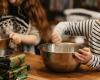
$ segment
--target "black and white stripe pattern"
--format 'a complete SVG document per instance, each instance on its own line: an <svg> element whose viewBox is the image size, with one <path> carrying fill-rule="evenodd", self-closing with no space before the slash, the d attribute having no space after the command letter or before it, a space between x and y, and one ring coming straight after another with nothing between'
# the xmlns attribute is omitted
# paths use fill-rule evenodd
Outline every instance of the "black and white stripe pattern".
<svg viewBox="0 0 100 80"><path fill-rule="evenodd" d="M62 37L62 33L63 35L65 31L68 35L72 35L75 36L76 35L85 36L89 42L90 49L93 54L92 58L89 63L86 64L96 69L100 69L100 20L94 20L96 19L92 20L93 19L89 20L76 22L61 22L55 27L55 31L56 29L61 35Z"/></svg>

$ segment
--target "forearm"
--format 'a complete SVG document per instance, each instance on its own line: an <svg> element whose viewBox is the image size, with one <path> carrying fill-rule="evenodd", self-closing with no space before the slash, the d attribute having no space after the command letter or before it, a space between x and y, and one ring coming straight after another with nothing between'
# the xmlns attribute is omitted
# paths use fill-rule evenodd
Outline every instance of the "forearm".
<svg viewBox="0 0 100 80"><path fill-rule="evenodd" d="M66 22L60 22L54 29L54 30L58 31L60 35L67 34L67 35L80 36L84 36L88 37L91 30L90 30L94 24L95 20L84 20L86 21L74 22L70 22L64 21Z"/></svg>
<svg viewBox="0 0 100 80"><path fill-rule="evenodd" d="M21 42L27 44L34 44L35 45L39 43L40 39L40 38L34 35L21 35Z"/></svg>
<svg viewBox="0 0 100 80"><path fill-rule="evenodd" d="M65 22L61 22L59 23L55 26L54 30L56 30L61 36L64 35L65 30L68 30L66 29L67 27L65 24Z"/></svg>

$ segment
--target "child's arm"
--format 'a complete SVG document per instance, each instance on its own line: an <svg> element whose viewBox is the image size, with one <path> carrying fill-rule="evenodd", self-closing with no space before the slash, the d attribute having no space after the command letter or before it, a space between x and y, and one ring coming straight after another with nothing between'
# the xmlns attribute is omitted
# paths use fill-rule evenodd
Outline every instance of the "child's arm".
<svg viewBox="0 0 100 80"><path fill-rule="evenodd" d="M88 41L90 48L91 52L89 52L85 51L86 55L89 55L84 57L84 54L84 53L80 55L79 53L75 54L75 55L77 58L78 59L80 58L82 60L79 60L83 63L87 63L87 65L88 65L95 69L100 69L100 34L99 36L100 32L100 21L98 20L86 20L88 21L75 22L77 23L73 22L62 22L58 24L55 28L53 32L52 39L53 42L56 43L57 43L58 40L59 44L62 40L61 36L63 35L66 30L66 33L69 35L81 35L86 36L87 39L88 37L89 43ZM84 60L78 56L80 56L85 58ZM80 51L82 51L81 49Z"/></svg>
<svg viewBox="0 0 100 80"><path fill-rule="evenodd" d="M90 35L89 35L91 32L92 26L94 26L95 20L84 20L86 21L74 22L60 22L54 29L52 35L52 40L54 43L58 43L63 40L62 39L61 37L65 34L67 35L78 36L86 36L87 39Z"/></svg>
<svg viewBox="0 0 100 80"><path fill-rule="evenodd" d="M29 35L20 34L16 33L12 33L11 32L10 37L15 44L25 43L26 44L34 44L35 45L39 43L40 42L40 38L38 30L33 27L32 30L31 30Z"/></svg>
<svg viewBox="0 0 100 80"><path fill-rule="evenodd" d="M62 34L72 35L76 35L76 36L80 35L84 36L88 36L90 31L92 27L92 25L93 27L96 20L83 20L85 21L73 22L66 22L68 21L64 22L61 22L53 29L59 32L59 34L64 35Z"/></svg>

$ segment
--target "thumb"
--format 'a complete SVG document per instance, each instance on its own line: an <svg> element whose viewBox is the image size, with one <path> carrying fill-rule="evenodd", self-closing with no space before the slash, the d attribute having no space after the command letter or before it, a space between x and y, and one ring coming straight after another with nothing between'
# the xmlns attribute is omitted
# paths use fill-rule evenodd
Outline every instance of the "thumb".
<svg viewBox="0 0 100 80"><path fill-rule="evenodd" d="M13 31L9 36L9 38L11 38L12 39L15 34Z"/></svg>

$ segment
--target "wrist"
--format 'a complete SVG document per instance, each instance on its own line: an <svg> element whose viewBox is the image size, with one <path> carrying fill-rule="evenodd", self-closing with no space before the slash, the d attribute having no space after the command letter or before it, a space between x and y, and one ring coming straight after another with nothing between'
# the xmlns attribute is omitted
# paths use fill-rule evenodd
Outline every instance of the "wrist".
<svg viewBox="0 0 100 80"><path fill-rule="evenodd" d="M95 56L93 55L92 54L90 60L85 64L87 65L91 65L93 63L94 59Z"/></svg>
<svg viewBox="0 0 100 80"><path fill-rule="evenodd" d="M19 34L20 38L20 43L23 43L24 37L22 34Z"/></svg>

